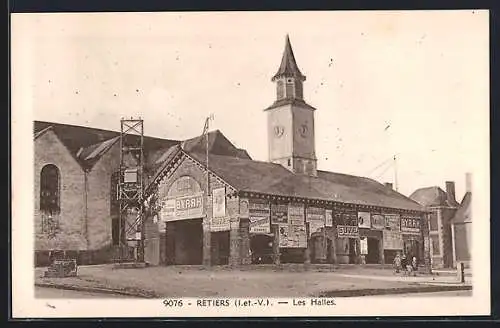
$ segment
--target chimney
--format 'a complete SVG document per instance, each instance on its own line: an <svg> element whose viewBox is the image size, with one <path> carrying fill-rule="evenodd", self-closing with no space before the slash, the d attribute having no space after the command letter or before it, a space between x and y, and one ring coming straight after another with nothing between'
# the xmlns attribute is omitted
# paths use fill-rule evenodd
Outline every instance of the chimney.
<svg viewBox="0 0 500 328"><path fill-rule="evenodd" d="M467 172L466 175L466 182L465 180L466 187L465 185L466 190L464 191L468 192L472 192L472 183L471 178L472 180L472 174L469 172Z"/></svg>
<svg viewBox="0 0 500 328"><path fill-rule="evenodd" d="M447 199L450 204L456 204L455 189L455 183L451 181L446 181L446 189Z"/></svg>
<svg viewBox="0 0 500 328"><path fill-rule="evenodd" d="M385 187L390 188L388 189L393 189L393 184L389 182L385 182L387 183L384 183Z"/></svg>

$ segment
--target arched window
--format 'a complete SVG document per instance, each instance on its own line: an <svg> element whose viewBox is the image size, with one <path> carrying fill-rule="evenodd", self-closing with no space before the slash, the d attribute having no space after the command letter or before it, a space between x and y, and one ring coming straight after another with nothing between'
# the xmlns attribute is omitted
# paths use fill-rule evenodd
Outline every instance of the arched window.
<svg viewBox="0 0 500 328"><path fill-rule="evenodd" d="M56 166L52 164L48 164L43 167L41 171L40 180L40 210L45 211L51 213L60 213L60 177L59 170Z"/></svg>

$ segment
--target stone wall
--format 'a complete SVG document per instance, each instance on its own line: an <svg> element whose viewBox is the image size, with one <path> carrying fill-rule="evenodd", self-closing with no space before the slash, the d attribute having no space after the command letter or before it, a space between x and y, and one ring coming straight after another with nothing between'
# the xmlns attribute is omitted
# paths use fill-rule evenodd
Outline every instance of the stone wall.
<svg viewBox="0 0 500 328"><path fill-rule="evenodd" d="M64 145L60 141L53 131L49 130L34 140L34 206L35 250L41 251L58 250L72 250L74 251L87 249L85 211L85 174L82 168ZM42 221L45 214L40 211L40 174L43 167L48 164L52 164L58 167L59 171L60 193L60 213L56 216L59 226L57 233L52 235L42 232Z"/></svg>

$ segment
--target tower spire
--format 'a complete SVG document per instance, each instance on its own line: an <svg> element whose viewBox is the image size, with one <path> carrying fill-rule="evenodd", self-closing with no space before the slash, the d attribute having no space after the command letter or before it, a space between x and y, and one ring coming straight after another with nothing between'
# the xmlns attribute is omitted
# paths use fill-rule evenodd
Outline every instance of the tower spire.
<svg viewBox="0 0 500 328"><path fill-rule="evenodd" d="M291 44L290 39L288 34L286 34L285 46L280 66L277 72L272 79L273 82L278 79L282 77L291 77L296 78L302 81L306 81L306 78L301 72L297 65Z"/></svg>

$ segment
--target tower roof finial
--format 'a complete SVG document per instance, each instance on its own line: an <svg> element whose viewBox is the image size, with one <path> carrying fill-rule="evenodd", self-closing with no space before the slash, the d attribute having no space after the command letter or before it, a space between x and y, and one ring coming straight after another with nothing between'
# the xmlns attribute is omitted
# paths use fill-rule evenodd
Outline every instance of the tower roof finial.
<svg viewBox="0 0 500 328"><path fill-rule="evenodd" d="M290 41L289 34L286 34L285 47L282 59L281 64L277 72L272 79L273 81L282 76L289 77L295 77L301 79L303 82L306 78L301 72L296 62Z"/></svg>

